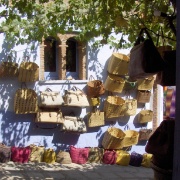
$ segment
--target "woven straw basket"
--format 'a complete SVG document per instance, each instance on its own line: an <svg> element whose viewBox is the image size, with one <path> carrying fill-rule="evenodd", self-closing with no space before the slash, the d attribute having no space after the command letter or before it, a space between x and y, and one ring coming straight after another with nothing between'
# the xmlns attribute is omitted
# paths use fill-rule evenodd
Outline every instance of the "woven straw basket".
<svg viewBox="0 0 180 180"><path fill-rule="evenodd" d="M56 156L56 162L63 164L71 164L72 163L71 159L70 154L69 152L61 151L59 151Z"/></svg>
<svg viewBox="0 0 180 180"><path fill-rule="evenodd" d="M102 163L103 156L104 152L104 149L103 148L95 147L91 147L89 151L88 159L88 163Z"/></svg>
<svg viewBox="0 0 180 180"><path fill-rule="evenodd" d="M90 106L99 106L101 101L100 97L91 97L90 96L89 101Z"/></svg>
<svg viewBox="0 0 180 180"><path fill-rule="evenodd" d="M124 113L125 116L132 116L136 114L137 106L137 100L135 99L126 99L125 101L126 109Z"/></svg>
<svg viewBox="0 0 180 180"><path fill-rule="evenodd" d="M130 153L124 150L116 150L117 156L116 164L124 166L128 166L130 161Z"/></svg>
<svg viewBox="0 0 180 180"><path fill-rule="evenodd" d="M100 110L95 110L97 111L88 113L88 117L87 115L88 119L88 127L92 127L103 126L105 123L104 116L104 112L100 112Z"/></svg>
<svg viewBox="0 0 180 180"><path fill-rule="evenodd" d="M153 88L155 77L154 76L150 76L152 77L148 77L143 79L138 79L137 82L137 89L140 90L151 90Z"/></svg>
<svg viewBox="0 0 180 180"><path fill-rule="evenodd" d="M151 167L151 163L152 161L153 155L148 153L144 153L143 155L143 159L141 165L141 166L149 168Z"/></svg>
<svg viewBox="0 0 180 180"><path fill-rule="evenodd" d="M121 143L122 146L124 147L128 147L134 145L138 143L139 136L139 132L132 130L126 130L125 132L124 130L125 136L122 142Z"/></svg>
<svg viewBox="0 0 180 180"><path fill-rule="evenodd" d="M36 92L32 89L24 88L23 88L16 90L16 91L14 99L14 112L17 114L22 114L33 113L37 113L38 111L38 100Z"/></svg>
<svg viewBox="0 0 180 180"><path fill-rule="evenodd" d="M151 95L151 91L145 90L138 90L137 95L137 102L140 103L148 103L150 100Z"/></svg>
<svg viewBox="0 0 180 180"><path fill-rule="evenodd" d="M141 110L138 115L138 122L140 123L144 123L151 122L153 118L153 111L151 110Z"/></svg>
<svg viewBox="0 0 180 180"><path fill-rule="evenodd" d="M120 53L113 53L109 61L108 65L107 70L110 74L121 75L126 75L128 74L129 58L128 56Z"/></svg>
<svg viewBox="0 0 180 180"><path fill-rule="evenodd" d="M23 63L22 61L19 68L19 72L18 79L20 82L31 82L38 81L39 79L39 67L36 63L32 62L27 62L23 61Z"/></svg>
<svg viewBox="0 0 180 180"><path fill-rule="evenodd" d="M114 92L118 92L118 93L122 92L125 84L125 80L123 78L113 75L109 74L106 79L104 86L104 87L107 91Z"/></svg>
<svg viewBox="0 0 180 180"><path fill-rule="evenodd" d="M0 66L0 76L3 77L17 77L18 75L18 64L14 62L2 62Z"/></svg>
<svg viewBox="0 0 180 180"><path fill-rule="evenodd" d="M107 118L111 118L123 116L125 111L125 100L118 96L108 96L104 103L104 107L105 117Z"/></svg>
<svg viewBox="0 0 180 180"><path fill-rule="evenodd" d="M80 89L75 86L74 86L69 90L65 90L65 92L63 98L65 105L69 106L80 107L85 107L90 106L87 96L84 92L84 91Z"/></svg>
<svg viewBox="0 0 180 180"><path fill-rule="evenodd" d="M52 164L56 162L56 151L55 153L54 149L50 148L44 150L43 158L43 162L45 162L49 164Z"/></svg>
<svg viewBox="0 0 180 180"><path fill-rule="evenodd" d="M109 127L111 128L108 128L104 135L102 142L102 145L104 149L120 149L122 148L122 144L121 142L125 136L125 134L121 129L113 127Z"/></svg>
<svg viewBox="0 0 180 180"><path fill-rule="evenodd" d="M43 161L43 157L45 149L45 147L43 146L37 146L34 144L32 144L30 145L31 151L29 159L30 162L38 162L38 163Z"/></svg>
<svg viewBox="0 0 180 180"><path fill-rule="evenodd" d="M91 81L87 82L87 95L90 97L98 97L105 93L104 85L102 81L100 80L95 80L93 76L91 74L90 79L90 80Z"/></svg>
<svg viewBox="0 0 180 180"><path fill-rule="evenodd" d="M149 140L150 137L153 133L152 129L140 129L139 132L139 141L145 140Z"/></svg>

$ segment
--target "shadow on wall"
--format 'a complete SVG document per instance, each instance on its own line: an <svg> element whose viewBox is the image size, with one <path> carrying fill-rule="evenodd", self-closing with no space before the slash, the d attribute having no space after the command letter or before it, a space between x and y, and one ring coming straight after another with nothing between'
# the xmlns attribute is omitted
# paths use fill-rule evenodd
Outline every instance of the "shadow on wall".
<svg viewBox="0 0 180 180"><path fill-rule="evenodd" d="M8 43L10 42L6 39L5 38L2 44L2 50L0 54L0 61L2 62L7 60L7 56L11 56L12 57L12 61L18 63L19 61L17 59L17 52L14 50L13 49L15 46L16 45L12 43Z"/></svg>
<svg viewBox="0 0 180 180"><path fill-rule="evenodd" d="M0 62L5 61L7 60L7 56L11 56L13 62L15 62L19 64L22 59L20 58L24 58L26 56L32 56L31 59L33 59L34 62L37 58L37 54L38 44L39 43L33 42L29 45L26 44L26 45L19 48L15 48L19 46L15 46L17 45L13 43L13 39L11 42L10 40L5 38L3 41L2 46L1 44L2 49L0 55ZM21 54L24 56L22 57L18 56Z"/></svg>
<svg viewBox="0 0 180 180"><path fill-rule="evenodd" d="M76 145L78 141L80 135L79 133L63 132L60 131L60 126L62 126L63 125L59 125L58 128L55 129L53 138L52 143L54 143L54 146L56 146L56 148L62 150L64 149L68 149L69 145ZM80 117L82 109L81 107L69 107L71 108L62 107L61 109L64 116L73 116Z"/></svg>
<svg viewBox="0 0 180 180"><path fill-rule="evenodd" d="M30 137L28 134L29 127L32 116L32 115L27 114L25 115L17 115L13 113L15 112L9 112L11 111L5 112L6 111L2 112L1 112L3 116L1 120L1 130L2 142L7 145L12 146L16 145L21 146L23 146L29 141Z"/></svg>
<svg viewBox="0 0 180 180"><path fill-rule="evenodd" d="M9 81L9 78L5 78L1 80L0 81L0 109L6 112L7 111L13 111L14 95L16 90L20 87L20 83L18 82L17 82L16 78L11 78Z"/></svg>
<svg viewBox="0 0 180 180"><path fill-rule="evenodd" d="M5 61L6 61L8 56L10 56L12 57L12 61L17 63L19 64L23 57L27 55L32 55L34 60L37 58L37 54L38 44L34 43L36 42L31 43L31 45L19 46L19 49L14 43L13 45L13 40L11 41L8 39L1 37L3 39L3 43L1 45L2 49L0 53L0 64ZM13 107L13 103L12 99L14 94L17 89L17 88L21 87L21 83L19 82L17 77L1 77L0 80L0 91L1 99L0 103L1 107L0 108L2 110L6 110L11 111L14 109L8 107L8 109L7 110L7 106L9 106ZM35 48L33 49L35 50L31 50L30 46Z"/></svg>
<svg viewBox="0 0 180 180"><path fill-rule="evenodd" d="M95 48L88 46L88 71L91 71L95 73L96 77L98 80L102 80L104 83L107 75L107 63L110 57L105 57L104 60L106 63L104 67L98 60L98 54L100 50L101 49Z"/></svg>
<svg viewBox="0 0 180 180"><path fill-rule="evenodd" d="M104 83L106 79L107 75L107 68L108 62L110 58L111 57L106 57L104 58L105 64L106 65L102 65L98 60L98 54L100 50L99 48L94 48L89 46L88 49L88 72L90 71L94 72L97 79L102 81ZM104 93L106 94L101 95L100 98L100 104L99 109L103 110L103 107L104 101L107 95L107 92ZM90 112L92 109L91 107Z"/></svg>
<svg viewBox="0 0 180 180"><path fill-rule="evenodd" d="M59 149L61 150L68 149L69 146L72 145L76 145L78 141L80 134L76 133L64 132L62 132L58 129L57 128L55 132L54 130L54 134L52 142L54 145L55 146Z"/></svg>
<svg viewBox="0 0 180 180"><path fill-rule="evenodd" d="M28 133L30 124L34 115L30 114L15 114L14 111L14 96L17 89L21 87L21 82L18 81L18 77L1 77L0 80L0 113L2 117L0 121L1 127L1 134L0 141L6 144L11 146L15 145L22 146L26 145L30 138L30 136ZM33 52L28 45L22 46L17 46L10 41L3 37L0 38L4 40L3 41L1 45L0 45L2 49L0 53L0 63L6 61L8 56L12 56L12 62L15 62L19 64L22 59L24 55L30 54L33 56L33 60L37 58L37 50L38 46L34 43L30 44L35 47L34 48Z"/></svg>
<svg viewBox="0 0 180 180"><path fill-rule="evenodd" d="M74 145L77 143L79 136L79 134L61 132L60 129L62 125L62 124L41 123L38 123L32 122L30 125L28 135L29 133L29 136L35 135L34 136L42 135L40 136L53 136L52 142L56 148L58 148L62 150L67 148L70 145ZM80 116L82 109L79 107L73 107L69 108L69 109L65 107L61 107L61 109L63 116L73 116L80 117ZM46 146L47 143L44 142L44 146Z"/></svg>
<svg viewBox="0 0 180 180"><path fill-rule="evenodd" d="M41 136L41 140L40 138L41 143L40 145L46 146L47 148L49 139L47 138L53 136L53 141L50 143L54 143L54 147L55 146L63 148L66 147L70 145L74 145L78 142L79 135L75 134L60 132L60 125L55 124L43 123L36 123L34 122L35 114L16 114L13 112L8 112L0 112L3 116L1 120L1 136L2 140L0 141L7 145L12 146L26 146L33 143L39 143L37 142L32 142L31 136ZM62 145L58 145L59 142ZM37 138L32 138L35 139Z"/></svg>
<svg viewBox="0 0 180 180"><path fill-rule="evenodd" d="M0 138L3 143L13 146L14 145L23 146L29 141L30 137L28 134L29 127L31 122L35 115L31 114L15 114L14 111L14 96L17 89L21 87L21 83L16 80L18 79L12 78L9 80L8 78L4 78L1 82L0 87L0 98L1 96L0 103L1 110L0 112L2 116L0 123L1 123L1 136Z"/></svg>
<svg viewBox="0 0 180 180"><path fill-rule="evenodd" d="M104 137L105 132L102 132L101 128L100 131L99 130L96 136L96 137L98 140L98 146L101 147L102 147L102 141Z"/></svg>

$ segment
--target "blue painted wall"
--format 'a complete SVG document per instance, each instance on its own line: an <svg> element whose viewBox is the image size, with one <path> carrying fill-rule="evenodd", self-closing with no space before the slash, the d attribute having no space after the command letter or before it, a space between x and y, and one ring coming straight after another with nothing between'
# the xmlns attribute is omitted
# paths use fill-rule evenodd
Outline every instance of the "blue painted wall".
<svg viewBox="0 0 180 180"><path fill-rule="evenodd" d="M37 125L34 121L35 114L15 114L13 110L14 100L14 96L17 89L21 87L21 84L16 77L13 78L0 78L0 141L10 146L16 145L17 146L26 146L33 143L43 145L47 148L53 147L56 150L68 148L69 145L74 145L77 147L92 147L101 146L101 142L104 134L108 127L112 125L121 129L124 130L125 125L128 124L130 128L139 131L140 127L136 122L138 116L124 117L114 119L110 119L106 121L106 125L102 127L88 128L88 132L80 135L68 133L60 132L58 127L52 123L52 125L42 124L37 127ZM108 45L98 49L93 49L90 42L87 49L87 73L88 77L92 74L96 80L96 78L105 82L107 75L107 64L110 57L114 49L110 49ZM25 45L13 46L13 48L9 48L7 43L4 37L4 34L0 34L0 63L6 59L8 55L12 55L14 61L20 64L23 59L23 55L30 54L30 60L36 62L39 66L40 58L39 51L39 47L38 43L34 43L36 48L32 52L30 48L32 45ZM67 82L58 80L60 81L45 81L41 82L27 83L27 87L35 90L39 95L39 92L44 90L48 87L54 90L58 90L63 94L65 89L68 89L75 85L86 92L86 86L87 80L83 81L71 81ZM91 107L85 108L80 108L62 107L63 114L67 115L73 110L77 116L85 117L83 119L87 122L86 116L87 112L91 111ZM133 146L131 151L137 151L141 153L145 153L144 149L146 142L143 143ZM103 109L103 102L107 96L107 91L101 98L101 104L100 109ZM120 53L128 54L130 50L119 50ZM136 91L131 92L131 97L136 97ZM146 104L146 108L152 108L152 103ZM138 107L137 113L143 108L139 105ZM148 128L152 128L152 123L148 123ZM43 129L43 128L51 127L53 129ZM122 92L119 96L124 97Z"/></svg>

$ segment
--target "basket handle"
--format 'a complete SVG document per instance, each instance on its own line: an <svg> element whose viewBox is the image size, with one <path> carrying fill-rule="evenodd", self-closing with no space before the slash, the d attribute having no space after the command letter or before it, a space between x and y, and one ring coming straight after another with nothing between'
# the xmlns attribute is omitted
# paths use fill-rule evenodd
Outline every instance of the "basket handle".
<svg viewBox="0 0 180 180"><path fill-rule="evenodd" d="M138 81L134 81L129 78L125 77L125 82L131 84L129 85L133 88L136 86L137 82Z"/></svg>
<svg viewBox="0 0 180 180"><path fill-rule="evenodd" d="M71 90L75 91L80 90L77 86L73 86L72 85Z"/></svg>
<svg viewBox="0 0 180 180"><path fill-rule="evenodd" d="M152 91L148 90L138 90L139 92L147 95L148 94Z"/></svg>
<svg viewBox="0 0 180 180"><path fill-rule="evenodd" d="M147 104L144 104L144 108L143 106L141 110L146 110L146 105Z"/></svg>
<svg viewBox="0 0 180 180"><path fill-rule="evenodd" d="M95 114L99 114L100 116L100 108L99 110L96 106L94 109Z"/></svg>
<svg viewBox="0 0 180 180"><path fill-rule="evenodd" d="M146 81L150 81L154 80L154 76L150 77L145 78Z"/></svg>
<svg viewBox="0 0 180 180"><path fill-rule="evenodd" d="M116 123L116 121L110 121L109 127L107 128L112 128Z"/></svg>
<svg viewBox="0 0 180 180"><path fill-rule="evenodd" d="M27 87L27 86L25 82L22 82L21 85L21 90L23 88L23 84L26 89Z"/></svg>
<svg viewBox="0 0 180 180"><path fill-rule="evenodd" d="M41 142L34 142L28 146L36 146L43 147L41 146L45 147L39 143Z"/></svg>
<svg viewBox="0 0 180 180"><path fill-rule="evenodd" d="M12 62L12 56L8 55L6 61L8 62Z"/></svg>
<svg viewBox="0 0 180 180"><path fill-rule="evenodd" d="M92 75L89 76L89 81L91 81L95 80L94 76Z"/></svg>
<svg viewBox="0 0 180 180"><path fill-rule="evenodd" d="M82 92L82 94L86 95L83 90L82 90L76 86L74 86L70 89L74 91L78 91L78 90Z"/></svg>
<svg viewBox="0 0 180 180"><path fill-rule="evenodd" d="M113 93L110 91L108 91L108 96L113 96Z"/></svg>
<svg viewBox="0 0 180 180"><path fill-rule="evenodd" d="M150 115L152 111L150 110L148 110L148 113L147 111L145 115Z"/></svg>
<svg viewBox="0 0 180 180"><path fill-rule="evenodd" d="M129 110L133 110L133 102L129 102L127 105L127 109Z"/></svg>
<svg viewBox="0 0 180 180"><path fill-rule="evenodd" d="M124 130L130 130L129 125L127 123L124 128Z"/></svg>
<svg viewBox="0 0 180 180"><path fill-rule="evenodd" d="M145 133L145 134L152 133L152 129L142 128L139 130L147 130Z"/></svg>
<svg viewBox="0 0 180 180"><path fill-rule="evenodd" d="M25 56L23 61L26 62L30 62L30 56Z"/></svg>
<svg viewBox="0 0 180 180"><path fill-rule="evenodd" d="M114 47L113 52L114 53L118 53L118 48Z"/></svg>
<svg viewBox="0 0 180 180"><path fill-rule="evenodd" d="M129 91L125 91L125 100L130 99L131 99L130 96L130 92Z"/></svg>
<svg viewBox="0 0 180 180"><path fill-rule="evenodd" d="M143 36L143 31L144 31L149 39L153 42L151 37L148 31L147 32L147 28L142 28L138 36L134 45L135 46L139 44L140 44L141 40L143 42L145 40Z"/></svg>
<svg viewBox="0 0 180 180"><path fill-rule="evenodd" d="M131 150L132 146L128 146L130 147L125 147L123 150L127 152Z"/></svg>
<svg viewBox="0 0 180 180"><path fill-rule="evenodd" d="M51 90L49 87L45 89L45 91L50 92L52 92L52 88Z"/></svg>

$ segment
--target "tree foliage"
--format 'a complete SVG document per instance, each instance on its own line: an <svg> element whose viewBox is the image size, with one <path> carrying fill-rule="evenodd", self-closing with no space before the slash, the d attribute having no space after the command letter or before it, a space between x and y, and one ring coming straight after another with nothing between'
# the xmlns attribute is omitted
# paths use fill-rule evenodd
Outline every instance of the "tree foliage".
<svg viewBox="0 0 180 180"><path fill-rule="evenodd" d="M52 36L56 37L57 33L65 34L63 33L78 31L79 33L77 38L83 41L88 41L95 37L101 37L100 41L95 41L95 45L102 45L108 43L116 48L125 48L131 46L135 41L140 31L140 29L145 27L149 29L150 34L156 43L158 38L159 45L168 44L175 46L176 39L175 35L170 27L169 20L169 16L176 28L175 20L173 20L175 13L175 9L168 0L93 0L28 0L1 0L0 5L1 9L0 16L3 20L0 26L0 30L5 33L7 38L17 44L29 43L32 41L42 41L42 37ZM167 14L168 17L155 16L153 12L157 10ZM121 38L117 40L116 38L112 36L112 31L116 34L120 33L122 34ZM125 38L127 34L129 39ZM163 37L158 35L158 34L163 35Z"/></svg>

